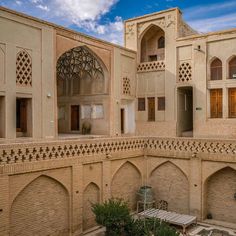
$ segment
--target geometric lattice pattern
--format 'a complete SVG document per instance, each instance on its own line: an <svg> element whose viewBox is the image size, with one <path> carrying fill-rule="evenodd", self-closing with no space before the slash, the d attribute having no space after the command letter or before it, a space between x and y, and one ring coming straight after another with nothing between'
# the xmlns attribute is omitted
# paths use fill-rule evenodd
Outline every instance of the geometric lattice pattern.
<svg viewBox="0 0 236 236"><path fill-rule="evenodd" d="M24 49L17 54L16 63L16 84L20 86L32 86L32 61L30 56Z"/></svg>
<svg viewBox="0 0 236 236"><path fill-rule="evenodd" d="M193 157L204 154L204 159L211 160L215 158L217 159L220 155L230 160L235 160L236 150L236 140L226 140L222 141L214 140L185 139L181 140L177 138L150 138L132 137L130 138L117 139L119 138L99 139L99 138L87 143L81 140L71 141L73 140L65 141L60 141L45 143L27 143L27 145L12 144L10 145L0 145L0 166L17 163L21 163L63 159L68 158L76 158L85 161L87 157L89 161L91 157L100 159L101 155L105 155L107 157L112 158L112 154L126 152L131 152L138 151L143 152L145 147L146 153L150 152L152 154L156 152L162 155L168 155L183 156L184 153L189 154Z"/></svg>
<svg viewBox="0 0 236 236"><path fill-rule="evenodd" d="M185 62L181 64L179 68L179 82L187 82L191 80L192 80L192 68L190 64L191 63Z"/></svg>
<svg viewBox="0 0 236 236"><path fill-rule="evenodd" d="M140 72L158 71L165 70L165 65L164 61L156 61L152 62L148 62L140 63L138 66L137 71Z"/></svg>
<svg viewBox="0 0 236 236"><path fill-rule="evenodd" d="M85 47L81 46L79 47L73 48L70 50L66 52L58 59L57 66L57 74L58 78L63 79L78 79L83 78L84 74L88 74L92 78L97 78L102 76L100 75L104 75L103 70L99 62Z"/></svg>
<svg viewBox="0 0 236 236"><path fill-rule="evenodd" d="M123 80L123 94L126 95L131 95L131 88L130 79L126 77L124 77Z"/></svg>

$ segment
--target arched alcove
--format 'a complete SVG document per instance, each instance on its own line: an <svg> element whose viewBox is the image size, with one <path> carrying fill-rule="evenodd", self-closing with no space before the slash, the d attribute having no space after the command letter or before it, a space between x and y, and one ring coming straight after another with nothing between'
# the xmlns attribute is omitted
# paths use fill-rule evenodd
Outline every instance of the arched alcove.
<svg viewBox="0 0 236 236"><path fill-rule="evenodd" d="M100 58L90 49L86 46L80 46L71 49L62 54L57 61L57 88L58 110L58 133L81 133L83 124L85 122L90 124L91 128L90 130L95 134L107 133L109 131L100 131L102 129L100 123L105 122L104 120L106 97L108 100L108 72L106 67ZM96 129L98 130L102 133L96 133Z"/></svg>
<svg viewBox="0 0 236 236"><path fill-rule="evenodd" d="M44 175L39 177L34 180L23 189L17 196L13 202L11 207L10 218L10 236L20 236L43 235L69 235L69 196L67 191L64 186L54 179Z"/></svg>
<svg viewBox="0 0 236 236"><path fill-rule="evenodd" d="M141 53L140 57L140 61L143 62L153 61L164 60L165 58L165 32L159 27L155 25L151 25L144 33L141 40L140 46L141 48L140 53Z"/></svg>
<svg viewBox="0 0 236 236"><path fill-rule="evenodd" d="M236 79L236 56L232 56L229 61L228 64L229 78L230 79Z"/></svg>
<svg viewBox="0 0 236 236"><path fill-rule="evenodd" d="M183 171L178 167L169 161L162 164L153 170L149 178L149 185L153 187L155 194L156 201L164 200L168 202L168 210L173 211L180 213L189 214L189 183L187 178Z"/></svg>
<svg viewBox="0 0 236 236"><path fill-rule="evenodd" d="M210 64L210 72L211 74L210 79L213 80L222 80L222 61L218 58L214 58Z"/></svg>
<svg viewBox="0 0 236 236"><path fill-rule="evenodd" d="M119 198L121 198L128 202L129 206L131 209L135 209L136 205L136 194L142 183L141 174L135 165L134 165L130 162L126 162L120 167L113 177L111 185L111 189L112 197Z"/></svg>
<svg viewBox="0 0 236 236"><path fill-rule="evenodd" d="M213 174L206 180L205 185L205 209L206 209L205 213L205 217L210 214L214 220L236 223L236 201L235 197L236 191L236 170L230 167L226 167L220 170L219 170Z"/></svg>
<svg viewBox="0 0 236 236"><path fill-rule="evenodd" d="M85 189L84 191L83 198L83 231L93 227L96 226L95 217L91 209L92 204L98 203L100 200L100 190L98 186L94 183L90 183Z"/></svg>

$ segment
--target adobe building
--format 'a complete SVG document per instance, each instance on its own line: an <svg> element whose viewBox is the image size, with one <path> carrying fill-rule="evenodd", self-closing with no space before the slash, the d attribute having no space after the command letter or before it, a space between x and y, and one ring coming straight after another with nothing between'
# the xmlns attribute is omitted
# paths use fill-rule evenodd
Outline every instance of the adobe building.
<svg viewBox="0 0 236 236"><path fill-rule="evenodd" d="M96 225L91 209L91 202L101 202L112 197L121 197L128 201L131 208L135 211L136 201L136 193L141 185L150 185L154 189L156 202L163 200L168 201L168 210L197 216L199 222L221 225L236 228L236 48L236 29L204 34L199 34L184 22L180 10L176 8L139 17L125 21L125 48L5 8L0 7L0 187L0 236L65 235L81 235Z"/></svg>

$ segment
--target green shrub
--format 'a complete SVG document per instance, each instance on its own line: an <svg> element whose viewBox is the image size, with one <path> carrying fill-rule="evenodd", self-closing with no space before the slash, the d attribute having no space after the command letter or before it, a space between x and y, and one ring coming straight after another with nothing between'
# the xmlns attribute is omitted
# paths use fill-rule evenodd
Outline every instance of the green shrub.
<svg viewBox="0 0 236 236"><path fill-rule="evenodd" d="M106 236L119 236L123 235L130 236L180 236L179 232L177 232L175 228L170 227L166 222L161 222L157 219L153 218L147 219L133 219L130 215L129 209L127 203L120 199L110 199L101 204L99 203L92 205L92 210L96 217L96 221L97 223L106 227Z"/></svg>
<svg viewBox="0 0 236 236"><path fill-rule="evenodd" d="M92 205L92 210L96 217L96 219L95 217L97 223L106 227L106 235L113 236L119 236L124 232L124 228L126 224L126 222L130 221L130 216L129 209L127 203L120 199L110 199L101 204L97 203Z"/></svg>

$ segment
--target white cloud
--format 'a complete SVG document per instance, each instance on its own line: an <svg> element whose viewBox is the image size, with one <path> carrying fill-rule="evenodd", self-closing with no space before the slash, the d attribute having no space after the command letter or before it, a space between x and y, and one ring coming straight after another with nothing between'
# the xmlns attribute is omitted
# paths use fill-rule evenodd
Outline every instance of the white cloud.
<svg viewBox="0 0 236 236"><path fill-rule="evenodd" d="M195 29L200 32L204 32L203 33L207 32L216 31L222 29L236 28L236 13L231 14L227 15L226 15L204 19L189 21L188 23Z"/></svg>
<svg viewBox="0 0 236 236"><path fill-rule="evenodd" d="M235 28L236 26L236 13L232 10L236 8L236 1L224 1L212 4L199 5L185 9L184 10L184 17L191 26L198 31L203 33L220 30L224 29Z"/></svg>
<svg viewBox="0 0 236 236"><path fill-rule="evenodd" d="M18 0L16 0L15 3L20 6L22 5L22 2Z"/></svg>
<svg viewBox="0 0 236 236"><path fill-rule="evenodd" d="M47 12L50 11L50 10L48 6L39 4L40 5L35 6L38 8L42 10Z"/></svg>

